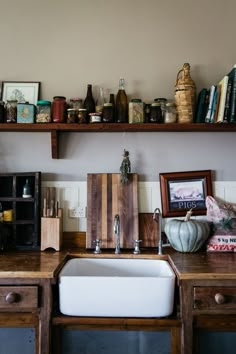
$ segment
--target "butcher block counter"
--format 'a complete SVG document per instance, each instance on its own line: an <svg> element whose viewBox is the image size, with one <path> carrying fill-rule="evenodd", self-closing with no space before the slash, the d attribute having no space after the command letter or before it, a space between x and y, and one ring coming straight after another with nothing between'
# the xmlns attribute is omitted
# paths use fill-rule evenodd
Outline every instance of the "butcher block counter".
<svg viewBox="0 0 236 354"><path fill-rule="evenodd" d="M59 338L58 330L65 327L74 328L120 329L147 330L171 330L171 349L173 354L190 354L199 352L197 340L193 334L197 333L198 329L226 331L236 331L236 254L230 253L225 254L200 252L187 254L177 252L165 247L163 256L158 256L156 250L145 250L139 255L133 255L132 251L123 251L119 256L107 250L99 255L94 255L92 251L87 251L83 249L69 249L58 252L53 251L35 252L0 252L0 327L30 327L35 328L35 353L39 354L60 353L54 342L54 351L51 348L51 326L54 330L53 342ZM88 257L160 258L169 260L171 265L177 276L176 299L175 313L166 319L155 319L85 318L76 318L62 315L53 311L53 305L57 300L57 277L60 270L68 258L73 257Z"/></svg>

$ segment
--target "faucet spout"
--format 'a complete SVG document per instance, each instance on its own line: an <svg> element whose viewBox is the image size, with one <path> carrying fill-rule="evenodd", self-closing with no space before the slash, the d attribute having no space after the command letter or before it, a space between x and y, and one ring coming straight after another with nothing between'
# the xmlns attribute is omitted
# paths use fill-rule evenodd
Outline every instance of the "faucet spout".
<svg viewBox="0 0 236 354"><path fill-rule="evenodd" d="M121 253L120 246L120 219L118 214L116 214L114 220L114 225L115 241L115 254L119 254Z"/></svg>
<svg viewBox="0 0 236 354"><path fill-rule="evenodd" d="M159 226L159 234L158 251L158 255L162 255L163 254L162 249L162 243L163 245L162 238L162 216L161 212L159 208L156 208L154 211L153 216L153 220L157 222ZM156 215L158 215L158 218L156 218Z"/></svg>

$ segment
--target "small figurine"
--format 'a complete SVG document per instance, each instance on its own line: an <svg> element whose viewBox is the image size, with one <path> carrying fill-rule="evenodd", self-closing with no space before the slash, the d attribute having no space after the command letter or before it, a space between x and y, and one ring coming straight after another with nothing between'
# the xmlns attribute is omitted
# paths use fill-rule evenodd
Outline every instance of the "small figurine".
<svg viewBox="0 0 236 354"><path fill-rule="evenodd" d="M131 164L129 158L129 152L124 149L123 158L123 159L122 163L120 167L120 171L121 175L120 176L120 180L122 184L127 184L129 180L128 179L128 174L131 173Z"/></svg>

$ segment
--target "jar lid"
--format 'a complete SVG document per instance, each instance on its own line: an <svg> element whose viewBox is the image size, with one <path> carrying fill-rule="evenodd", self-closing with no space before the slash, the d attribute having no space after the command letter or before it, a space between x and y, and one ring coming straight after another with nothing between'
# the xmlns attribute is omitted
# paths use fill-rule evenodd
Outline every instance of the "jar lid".
<svg viewBox="0 0 236 354"><path fill-rule="evenodd" d="M141 103L143 101L140 99L131 99L131 102Z"/></svg>
<svg viewBox="0 0 236 354"><path fill-rule="evenodd" d="M112 107L114 105L111 103L107 102L106 104L105 102L103 106L106 107Z"/></svg>
<svg viewBox="0 0 236 354"><path fill-rule="evenodd" d="M154 102L150 105L153 107L158 107L159 106L160 108L161 103L159 102Z"/></svg>
<svg viewBox="0 0 236 354"><path fill-rule="evenodd" d="M41 105L51 105L51 101L45 100L40 100L36 102L38 103L36 104Z"/></svg>
<svg viewBox="0 0 236 354"><path fill-rule="evenodd" d="M73 112L74 111L75 113L76 109L72 108L68 108L67 111L69 112Z"/></svg>
<svg viewBox="0 0 236 354"><path fill-rule="evenodd" d="M100 116L103 114L100 112L96 112L92 113L89 113L90 116Z"/></svg>
<svg viewBox="0 0 236 354"><path fill-rule="evenodd" d="M165 98L156 98L155 97L154 102L165 102L168 100Z"/></svg>
<svg viewBox="0 0 236 354"><path fill-rule="evenodd" d="M66 99L66 97L62 96L54 96L53 99Z"/></svg>
<svg viewBox="0 0 236 354"><path fill-rule="evenodd" d="M74 97L76 98L71 98L70 101L77 101L82 102L82 99L78 97Z"/></svg>
<svg viewBox="0 0 236 354"><path fill-rule="evenodd" d="M83 111L84 112L88 110L85 108L79 108L79 111Z"/></svg>
<svg viewBox="0 0 236 354"><path fill-rule="evenodd" d="M10 100L12 99L6 101L12 103L19 102L15 99Z"/></svg>

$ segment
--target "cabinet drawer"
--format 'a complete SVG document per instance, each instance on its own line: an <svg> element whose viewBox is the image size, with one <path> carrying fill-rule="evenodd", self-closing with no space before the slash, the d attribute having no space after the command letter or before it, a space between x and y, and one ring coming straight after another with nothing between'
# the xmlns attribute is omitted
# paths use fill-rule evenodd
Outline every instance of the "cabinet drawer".
<svg viewBox="0 0 236 354"><path fill-rule="evenodd" d="M218 309L236 309L236 287L194 287L194 308L197 309L202 309L206 310L207 309L211 310Z"/></svg>
<svg viewBox="0 0 236 354"><path fill-rule="evenodd" d="M0 286L0 311L4 309L11 310L11 309L15 311L17 309L21 310L25 310L35 308L39 307L38 306L38 288L35 286Z"/></svg>

